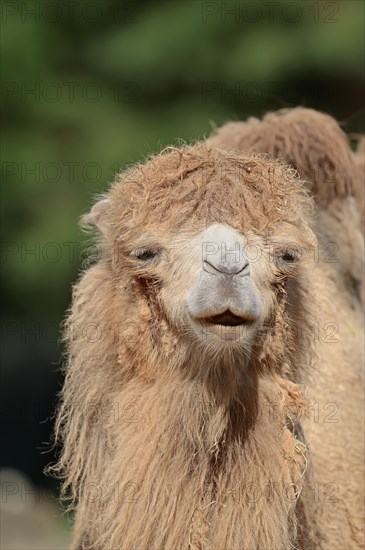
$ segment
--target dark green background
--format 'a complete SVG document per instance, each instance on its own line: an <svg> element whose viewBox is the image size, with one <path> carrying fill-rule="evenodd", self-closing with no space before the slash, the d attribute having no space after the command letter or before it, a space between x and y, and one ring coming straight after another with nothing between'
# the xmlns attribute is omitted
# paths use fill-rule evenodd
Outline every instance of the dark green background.
<svg viewBox="0 0 365 550"><path fill-rule="evenodd" d="M61 381L59 372L61 348L57 343L57 328L70 301L70 288L87 253L78 225L79 216L89 208L95 195L107 187L117 170L180 138L189 141L209 135L212 127L231 119L243 119L251 115L263 115L266 111L301 104L329 112L341 122L346 131L354 133L363 130L363 99L364 5L360 0L343 1L207 2L191 0L117 2L111 0L58 2L2 2L2 182L3 234L2 283L3 309L2 333L3 449L0 465L14 467L28 474L36 484L46 483L41 468L52 458L52 454L41 454L42 443L49 440L52 421L43 422L51 413Z"/></svg>

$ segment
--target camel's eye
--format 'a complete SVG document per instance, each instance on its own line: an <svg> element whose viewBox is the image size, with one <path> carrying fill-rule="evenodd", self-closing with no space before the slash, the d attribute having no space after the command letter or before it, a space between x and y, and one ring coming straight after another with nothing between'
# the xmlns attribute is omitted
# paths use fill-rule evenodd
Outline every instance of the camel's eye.
<svg viewBox="0 0 365 550"><path fill-rule="evenodd" d="M141 261L146 262L151 262L159 258L160 254L160 250L159 249L151 248L139 248L134 250L131 254L133 257Z"/></svg>
<svg viewBox="0 0 365 550"><path fill-rule="evenodd" d="M284 247L286 248L281 248L275 251L274 258L274 263L281 273L291 274L295 273L292 271L294 270L301 255L300 254L299 250L291 247L290 248Z"/></svg>
<svg viewBox="0 0 365 550"><path fill-rule="evenodd" d="M299 258L299 254L295 251L290 251L286 250L281 253L280 256L279 256L282 261L289 262L293 262Z"/></svg>

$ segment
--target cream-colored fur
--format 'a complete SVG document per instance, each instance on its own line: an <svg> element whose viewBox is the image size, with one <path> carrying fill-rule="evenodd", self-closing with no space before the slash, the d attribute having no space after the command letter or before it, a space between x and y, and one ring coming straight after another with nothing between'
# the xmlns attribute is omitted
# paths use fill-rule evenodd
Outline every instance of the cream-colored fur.
<svg viewBox="0 0 365 550"><path fill-rule="evenodd" d="M98 262L84 273L74 290L72 307L65 328L69 359L55 435L63 440L63 451L56 469L64 480L64 493L76 508L74 547L86 549L237 549L253 550L359 548L362 540L361 477L362 428L361 315L337 271L318 256L312 221L313 206L303 182L286 166L261 155L229 152L206 143L190 147L172 148L119 176L113 187L85 218L85 223L98 227L101 252ZM258 254L250 260L250 291L259 295L261 306L251 323L197 332L195 312L189 305L189 291L197 284L203 268L196 242L215 224L251 244ZM339 407L337 424L324 423L325 406L333 400ZM224 296L216 279L210 288L226 302L232 294L227 282ZM311 421L310 400L319 401L320 422ZM246 278L235 279L239 295L247 296ZM339 325L338 342L326 342L333 337L326 324ZM334 482L336 504L326 500ZM245 303L243 297L236 312L244 317ZM232 329L236 338L226 337Z"/></svg>

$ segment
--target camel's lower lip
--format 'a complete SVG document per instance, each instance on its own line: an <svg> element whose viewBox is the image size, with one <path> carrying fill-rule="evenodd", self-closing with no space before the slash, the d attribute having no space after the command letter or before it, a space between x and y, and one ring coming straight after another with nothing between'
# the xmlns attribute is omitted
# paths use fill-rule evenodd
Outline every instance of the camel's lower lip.
<svg viewBox="0 0 365 550"><path fill-rule="evenodd" d="M225 310L224 312L216 315L206 316L199 318L200 322L207 325L217 325L223 327L230 327L230 328L249 324L254 322L254 318L248 314L246 315L237 315L233 313L229 310Z"/></svg>

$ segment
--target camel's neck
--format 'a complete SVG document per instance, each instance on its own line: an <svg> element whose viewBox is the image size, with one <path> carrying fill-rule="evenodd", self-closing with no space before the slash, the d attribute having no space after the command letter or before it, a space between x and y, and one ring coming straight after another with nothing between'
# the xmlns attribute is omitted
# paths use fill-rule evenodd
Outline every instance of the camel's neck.
<svg viewBox="0 0 365 550"><path fill-rule="evenodd" d="M283 502L283 492L288 489L293 495L301 472L291 468L290 458L295 456L295 438L285 427L286 408L294 404L296 397L283 380L272 378L259 381L256 397L252 391L247 392L257 402L255 420L249 427L244 416L253 408L233 400L229 405L209 400L209 392L198 383L189 384L181 378L173 378L147 386L143 381L131 380L119 397L119 418L114 416L100 427L100 448L93 451L100 456L94 460L103 466L90 473L86 482L98 480L101 495L96 507L81 501L78 514L88 516L94 540L101 536L98 547L118 547L122 541L127 548L138 541L140 547L188 547L189 540L198 533L212 547L223 547L220 538L228 524L232 526L232 547L236 547L239 541L246 540L249 547L267 547L268 542L287 548L292 535L287 517L294 510L295 496ZM258 494L261 499L269 499L264 508L267 518L263 520L254 504ZM111 439L110 455L101 459L107 448L105 438ZM127 532L128 541L123 538Z"/></svg>
<svg viewBox="0 0 365 550"><path fill-rule="evenodd" d="M306 407L298 387L294 384L276 375L271 375L264 378L246 377L247 386L237 385L235 393L230 394L222 388L209 387L201 380L190 380L180 374L150 383L138 379L130 380L124 387L122 392L115 391L109 410L109 416L102 428L112 443L112 447L121 445L123 456L131 452L131 458L142 452L146 466L154 456L185 456L189 463L191 457L198 456L200 461L208 464L221 464L229 449L245 448L258 431L268 428L281 434L288 424L288 417L294 421L289 428L294 437L296 421L301 417Z"/></svg>

